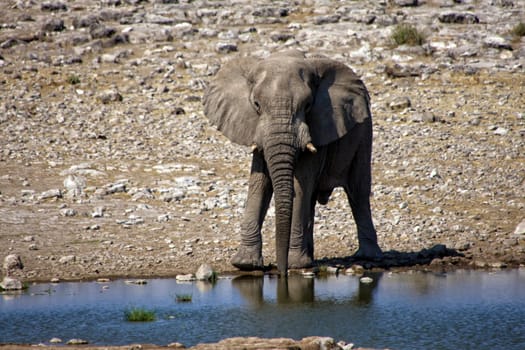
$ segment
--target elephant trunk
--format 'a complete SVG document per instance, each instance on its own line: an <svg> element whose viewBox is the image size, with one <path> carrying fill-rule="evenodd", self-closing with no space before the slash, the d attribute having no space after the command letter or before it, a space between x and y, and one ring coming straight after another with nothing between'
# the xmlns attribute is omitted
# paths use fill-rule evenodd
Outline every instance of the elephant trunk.
<svg viewBox="0 0 525 350"><path fill-rule="evenodd" d="M291 120L291 112L288 105L283 108L277 113L273 114L273 121L271 130L269 130L263 146L265 158L268 168L274 192L276 223L276 254L278 270L281 275L286 275L288 266L288 252L290 244L294 188L294 166L297 149L296 144L296 137Z"/></svg>

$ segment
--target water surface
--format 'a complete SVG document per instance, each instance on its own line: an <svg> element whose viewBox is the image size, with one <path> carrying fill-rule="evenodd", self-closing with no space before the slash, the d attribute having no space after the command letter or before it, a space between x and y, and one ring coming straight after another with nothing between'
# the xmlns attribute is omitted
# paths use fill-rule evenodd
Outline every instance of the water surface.
<svg viewBox="0 0 525 350"><path fill-rule="evenodd" d="M461 271L445 274L424 273L372 274L373 284L361 283L358 277L344 276L311 279L297 276L288 279L243 277L219 280L216 284L200 283L182 284L170 279L152 279L145 285L132 285L120 280L107 283L85 282L81 283L35 284L19 295L0 295L0 343L45 343L55 336L62 339L83 338L92 344L117 345L136 343L152 343L162 345L177 342L190 346L204 342L215 342L228 337L245 336L302 338L310 335L327 336L365 347L400 349L525 349L525 269L495 272ZM134 323L125 321L124 312L133 306L155 311L158 319L154 322ZM182 303L176 301L176 295L191 294L192 302Z"/></svg>

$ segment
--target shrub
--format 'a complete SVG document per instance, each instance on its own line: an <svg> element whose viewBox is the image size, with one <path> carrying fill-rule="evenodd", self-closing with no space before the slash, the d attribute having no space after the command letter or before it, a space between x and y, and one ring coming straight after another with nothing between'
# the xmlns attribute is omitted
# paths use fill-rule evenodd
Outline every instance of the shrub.
<svg viewBox="0 0 525 350"><path fill-rule="evenodd" d="M75 85L80 83L80 79L77 75L71 74L73 75L69 75L67 79L67 82L72 85Z"/></svg>
<svg viewBox="0 0 525 350"><path fill-rule="evenodd" d="M403 44L414 46L423 44L425 40L424 35L417 30L414 26L407 24L398 24L394 30L391 36L392 41L397 45L405 45Z"/></svg>
<svg viewBox="0 0 525 350"><path fill-rule="evenodd" d="M131 322L146 322L153 321L156 319L155 312L153 311L140 308L132 308L130 309L125 311L125 317L126 321Z"/></svg>
<svg viewBox="0 0 525 350"><path fill-rule="evenodd" d="M525 24L524 22L520 22L520 23L513 27L513 28L511 31L512 34L517 37L521 37L525 36Z"/></svg>

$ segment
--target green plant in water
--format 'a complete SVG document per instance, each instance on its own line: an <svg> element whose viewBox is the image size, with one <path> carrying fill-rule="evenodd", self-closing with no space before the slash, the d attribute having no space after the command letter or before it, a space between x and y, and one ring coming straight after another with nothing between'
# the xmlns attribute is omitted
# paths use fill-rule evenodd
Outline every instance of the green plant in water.
<svg viewBox="0 0 525 350"><path fill-rule="evenodd" d="M141 308L132 308L125 311L125 317L126 321L131 322L147 322L154 321L156 318L155 312L150 310L148 310Z"/></svg>
<svg viewBox="0 0 525 350"><path fill-rule="evenodd" d="M512 35L513 35L516 37L521 37L525 36L525 24L524 22L520 22L520 23L513 27L513 28L511 31Z"/></svg>
<svg viewBox="0 0 525 350"><path fill-rule="evenodd" d="M395 28L391 36L391 38L395 45L408 45L412 46L421 45L425 42L425 38L423 34L418 31L415 27L409 24L398 24Z"/></svg>
<svg viewBox="0 0 525 350"><path fill-rule="evenodd" d="M176 301L179 302L191 302L192 300L192 295L190 294L177 294L176 297Z"/></svg>

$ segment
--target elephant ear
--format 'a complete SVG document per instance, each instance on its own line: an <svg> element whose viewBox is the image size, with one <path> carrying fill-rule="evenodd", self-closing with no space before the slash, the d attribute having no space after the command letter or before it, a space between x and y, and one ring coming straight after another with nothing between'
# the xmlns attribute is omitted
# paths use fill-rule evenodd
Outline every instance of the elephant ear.
<svg viewBox="0 0 525 350"><path fill-rule="evenodd" d="M354 72L347 66L339 62L323 57L314 57L308 59L315 69L318 79L313 104L307 116L307 120L313 143L317 145L326 145L344 136L357 123L361 123L371 116L369 94L364 84Z"/></svg>
<svg viewBox="0 0 525 350"><path fill-rule="evenodd" d="M254 59L240 58L225 63L215 77L209 84L203 98L204 108L204 112L210 122L228 138L233 142L243 145L251 145L253 142L255 131L258 119L258 115L251 105L250 100L250 90L249 71L254 63Z"/></svg>

